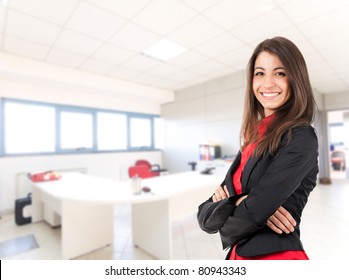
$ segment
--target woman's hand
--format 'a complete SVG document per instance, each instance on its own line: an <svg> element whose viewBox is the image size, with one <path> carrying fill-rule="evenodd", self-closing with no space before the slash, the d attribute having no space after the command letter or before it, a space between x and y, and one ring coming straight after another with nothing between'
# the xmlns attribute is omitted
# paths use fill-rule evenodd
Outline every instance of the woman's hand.
<svg viewBox="0 0 349 280"><path fill-rule="evenodd" d="M286 209L281 206L280 206L278 210L268 219L267 224L273 231L279 234L285 233L288 234L294 231L294 226L296 226L296 222L291 215Z"/></svg>
<svg viewBox="0 0 349 280"><path fill-rule="evenodd" d="M226 186L223 187L223 189L221 186L217 187L212 197L213 202L216 202L224 199L229 197L230 196L228 190ZM236 206L240 204L247 196L248 195L243 195L245 196L240 197L235 203Z"/></svg>
<svg viewBox="0 0 349 280"><path fill-rule="evenodd" d="M227 188L225 185L223 188L220 186L216 188L213 195L212 194L212 198L213 202L217 202L224 199L229 197L229 193Z"/></svg>

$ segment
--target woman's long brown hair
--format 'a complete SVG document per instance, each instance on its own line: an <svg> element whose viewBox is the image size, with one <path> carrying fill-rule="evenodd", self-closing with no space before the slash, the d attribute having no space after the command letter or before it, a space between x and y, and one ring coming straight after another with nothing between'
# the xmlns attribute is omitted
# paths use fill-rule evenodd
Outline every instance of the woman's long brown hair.
<svg viewBox="0 0 349 280"><path fill-rule="evenodd" d="M276 111L274 120L268 127L264 137L260 139L254 153L257 156L270 152L271 154L275 154L280 144L282 136L286 133L290 133L290 129L299 125L310 125L313 120L316 105L313 94L305 61L300 51L294 43L283 37L275 37L261 42L255 49L249 61L247 68L247 84L245 98L245 104L241 134L241 139L243 143L242 149L248 144L258 141L258 132L257 128L260 120L265 117L263 106L259 103L254 94L252 85L254 73L255 62L259 54L263 52L267 52L277 56L285 68L291 91L290 99Z"/></svg>

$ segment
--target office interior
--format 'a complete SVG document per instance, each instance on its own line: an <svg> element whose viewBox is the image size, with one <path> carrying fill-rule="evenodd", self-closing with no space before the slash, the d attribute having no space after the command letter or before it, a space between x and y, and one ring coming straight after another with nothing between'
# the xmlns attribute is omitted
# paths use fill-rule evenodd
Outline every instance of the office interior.
<svg viewBox="0 0 349 280"><path fill-rule="evenodd" d="M349 229L348 217L344 215L348 196L349 181L349 141L349 38L347 34L349 6L348 1L296 0L245 1L213 0L200 1L186 0L133 0L129 1L81 0L40 1L2 0L0 6L0 102L2 106L9 101L20 101L32 104L53 104L59 106L140 114L144 116L155 116L162 120L159 147L132 149L98 152L79 151L44 154L6 154L5 135L0 137L0 242L34 233L39 247L25 252L3 257L5 259L61 259L59 251L61 229L51 227L44 223L35 223L19 226L14 223L15 200L30 193L31 187L25 179L27 172L52 170L80 172L117 181L129 181L128 168L141 158L166 168L168 175L192 171L191 162L197 162L196 169L219 166L224 161L223 172L240 148L239 136L242 117L245 86L245 69L248 59L257 43L266 38L284 36L290 39L300 48L306 60L318 109L314 123L319 139L319 183L309 200L309 205L304 214L302 231L304 244L311 258L323 260L346 257ZM194 212L187 217L173 223L174 257L178 259L223 259L226 252L221 249L219 236L203 234L198 227ZM115 236L122 242L79 257L78 259L155 259L152 255L133 246L131 238L130 206L115 206L115 217L122 229L115 227ZM183 48L182 53L167 60L151 57L143 51L162 39L177 43ZM221 158L200 160L200 144L213 143L221 148ZM344 154L339 168L332 163L337 150ZM320 184L320 178L329 178L330 183ZM5 116L1 111L2 134ZM33 123L33 131L38 127Z"/></svg>

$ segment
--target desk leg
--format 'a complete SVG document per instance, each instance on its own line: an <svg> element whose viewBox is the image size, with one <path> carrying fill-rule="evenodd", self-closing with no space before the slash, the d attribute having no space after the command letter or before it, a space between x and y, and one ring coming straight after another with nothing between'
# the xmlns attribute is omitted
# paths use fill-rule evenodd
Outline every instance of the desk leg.
<svg viewBox="0 0 349 280"><path fill-rule="evenodd" d="M41 199L41 193L39 189L35 186L33 186L32 191L32 221L33 223L42 221L43 219L44 221L44 216L43 203Z"/></svg>
<svg viewBox="0 0 349 280"><path fill-rule="evenodd" d="M172 235L169 208L169 200L163 200L149 203L132 204L132 232L134 244L138 246L157 258L167 260L172 258Z"/></svg>
<svg viewBox="0 0 349 280"><path fill-rule="evenodd" d="M113 206L79 202L63 201L62 204L62 255L63 259L70 259L87 253L111 244L113 240Z"/></svg>

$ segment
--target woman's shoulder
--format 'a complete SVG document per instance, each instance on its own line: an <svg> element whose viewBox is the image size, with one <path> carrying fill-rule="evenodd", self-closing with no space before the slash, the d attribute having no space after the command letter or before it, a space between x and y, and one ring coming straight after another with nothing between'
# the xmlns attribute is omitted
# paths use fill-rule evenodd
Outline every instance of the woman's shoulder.
<svg viewBox="0 0 349 280"><path fill-rule="evenodd" d="M294 143L292 144L300 149L317 148L318 144L318 140L317 135L315 128L310 125L306 124L300 124L302 125L298 125L291 128L287 134L286 132L284 139L285 143Z"/></svg>
<svg viewBox="0 0 349 280"><path fill-rule="evenodd" d="M295 134L301 136L303 136L302 135L307 137L316 138L317 140L317 134L315 128L309 124L300 124L302 125L298 125L291 128L291 134Z"/></svg>

